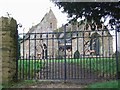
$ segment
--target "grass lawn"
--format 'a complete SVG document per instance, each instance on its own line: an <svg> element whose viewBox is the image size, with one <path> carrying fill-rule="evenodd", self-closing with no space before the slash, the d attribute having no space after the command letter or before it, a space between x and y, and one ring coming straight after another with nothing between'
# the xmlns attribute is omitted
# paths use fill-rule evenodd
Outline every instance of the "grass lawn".
<svg viewBox="0 0 120 90"><path fill-rule="evenodd" d="M78 64L82 66L82 68L84 68L88 69L102 73L106 74L110 75L108 74L116 75L116 62L114 58L103 58L97 57L99 58L88 58L72 59L66 59L66 63L70 63L78 65L76 64ZM58 63L63 62L64 64L65 60L63 59L52 59L50 60L45 60L47 61L43 60L18 60L18 77L22 75L26 77L26 76L31 77L33 78L34 74L42 68L43 68L45 63L56 62Z"/></svg>
<svg viewBox="0 0 120 90"><path fill-rule="evenodd" d="M44 68L44 62L39 60L18 60L18 78L22 77L23 78L34 78L36 72L39 71L43 66Z"/></svg>
<svg viewBox="0 0 120 90"><path fill-rule="evenodd" d="M87 88L118 88L118 81L108 81L106 82L102 82L101 84L101 82L93 84L87 86Z"/></svg>

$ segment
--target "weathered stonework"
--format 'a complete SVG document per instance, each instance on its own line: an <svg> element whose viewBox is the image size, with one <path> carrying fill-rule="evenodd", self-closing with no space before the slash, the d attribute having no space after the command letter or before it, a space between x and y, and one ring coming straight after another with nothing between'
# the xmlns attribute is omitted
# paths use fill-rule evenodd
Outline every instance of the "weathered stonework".
<svg viewBox="0 0 120 90"><path fill-rule="evenodd" d="M17 48L17 24L16 20L12 19L14 18L1 17L0 20L0 34L1 32L0 38L1 36L0 43L0 53L1 53L0 57L1 55L0 60L0 65L1 67L0 72L2 75L1 74L2 80L2 84L7 83L8 83L12 80L13 80L14 75L15 77L16 69L16 64Z"/></svg>
<svg viewBox="0 0 120 90"><path fill-rule="evenodd" d="M109 31L109 30L105 28L105 27L101 25L102 26L98 28L97 25L95 29L89 28L91 27L87 28L85 27L88 27L84 25L84 23L78 26L76 23L76 25L72 25L72 23L68 23L70 24L67 24L66 28L66 37L69 38L69 41L71 38L71 42L65 44L70 44L68 45L69 49L71 47L72 52L71 55L72 53L72 58L74 58L74 54L77 50L78 52L79 50L80 56L96 56L96 55L100 57L102 56L104 57L108 57L112 56L114 52L113 51L113 37ZM64 38L64 33L63 33L58 37L60 38ZM64 49L63 46L64 48L64 42L61 42L63 43L59 46ZM58 31L63 31L65 30L61 27ZM73 33L72 34L72 36L68 35L67 34L69 32ZM120 43L118 46L118 50L119 48Z"/></svg>
<svg viewBox="0 0 120 90"><path fill-rule="evenodd" d="M0 85L2 85L2 58L1 55L2 57L2 52L0 48ZM2 34L0 32L0 47L2 47L2 41L1 43L2 39ZM2 88L1 86L0 90Z"/></svg>
<svg viewBox="0 0 120 90"><path fill-rule="evenodd" d="M56 38L55 34L52 34L54 30L58 29L57 28L57 20L52 10L50 9L51 10L47 13L45 15L41 21L39 22L41 23L39 23L31 28L30 29L26 35L24 39L26 40L22 41L24 40L21 41L20 46L20 50L21 56L24 56L24 58L29 58L29 56L36 56L36 58L42 58L42 49L41 45L42 47L44 43L47 47L47 55L49 58L57 56L56 55L56 53L58 49L57 39L54 38ZM30 34L32 33L40 33L38 34ZM48 33L50 33L51 31L51 34L48 34L48 37L47 34ZM29 41L29 37L30 35L30 42ZM36 49L35 51L35 47L36 45ZM25 39L26 37L28 39ZM35 39L33 40L31 40L31 39ZM24 48L24 53L23 51ZM53 41L52 39L53 37ZM24 45L23 44L24 41Z"/></svg>
<svg viewBox="0 0 120 90"><path fill-rule="evenodd" d="M74 54L76 50L78 50L79 51L81 55L90 55L90 46L91 44L90 43L93 38L94 40L94 37L98 37L95 35L98 35L99 41L99 56L101 56L108 57L113 55L113 38L110 34L109 31L104 29L105 30L93 31L87 31L89 32L85 31L84 33L84 31L79 33L78 36L81 38L76 38L72 39L72 53ZM78 48L77 48L77 44L78 44Z"/></svg>

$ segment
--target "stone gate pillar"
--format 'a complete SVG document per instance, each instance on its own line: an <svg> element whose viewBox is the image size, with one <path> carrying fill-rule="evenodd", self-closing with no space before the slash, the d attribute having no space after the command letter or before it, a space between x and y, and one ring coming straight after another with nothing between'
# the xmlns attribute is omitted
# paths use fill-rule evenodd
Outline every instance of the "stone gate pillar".
<svg viewBox="0 0 120 90"><path fill-rule="evenodd" d="M14 18L1 17L0 20L0 39L1 37L0 42L0 55L1 53L0 58L0 69L1 67L0 71L2 79L2 84L5 84L10 82L15 77L16 69L16 64L17 48L17 24L16 20L12 19Z"/></svg>

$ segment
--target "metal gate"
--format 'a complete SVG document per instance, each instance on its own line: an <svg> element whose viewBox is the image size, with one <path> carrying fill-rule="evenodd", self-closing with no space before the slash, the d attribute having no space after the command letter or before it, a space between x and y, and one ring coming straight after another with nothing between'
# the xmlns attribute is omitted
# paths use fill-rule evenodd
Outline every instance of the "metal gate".
<svg viewBox="0 0 120 90"><path fill-rule="evenodd" d="M118 65L117 66L118 59L117 55L113 52L114 47L113 46L113 37L117 38L116 37L111 35L109 31L107 30L97 30L85 31L81 30L75 31L68 31L66 30L66 26L64 26L64 31L58 32L37 33L25 33L19 34L18 43L18 50L17 71L17 79L21 79L28 80L32 79L49 80L66 80L93 79L116 79L117 77ZM19 36L23 35L22 36L22 37Z"/></svg>

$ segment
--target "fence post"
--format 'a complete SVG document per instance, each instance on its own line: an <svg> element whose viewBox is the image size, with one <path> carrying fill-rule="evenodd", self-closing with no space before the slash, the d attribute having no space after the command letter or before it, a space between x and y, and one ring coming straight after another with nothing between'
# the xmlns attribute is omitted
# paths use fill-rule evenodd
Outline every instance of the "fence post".
<svg viewBox="0 0 120 90"><path fill-rule="evenodd" d="M119 54L117 52L118 56L118 79L120 79L120 30L118 33L118 39L117 37L118 41L117 39L118 43L117 41L118 47L118 49L117 47Z"/></svg>
<svg viewBox="0 0 120 90"><path fill-rule="evenodd" d="M0 31L2 39L0 39L0 44L1 42L0 49L1 56L0 59L0 63L2 63L2 70L0 70L0 73L2 73L2 84L8 84L9 82L14 80L16 72L16 64L17 48L17 34L16 36L17 32L17 24L16 20L12 19L14 18L1 17L0 20Z"/></svg>
<svg viewBox="0 0 120 90"><path fill-rule="evenodd" d="M115 32L116 42L116 79L118 80L119 79L119 75L118 64L119 63L118 60L118 47L117 38L118 40L117 35L117 30L115 28Z"/></svg>
<svg viewBox="0 0 120 90"><path fill-rule="evenodd" d="M66 25L63 26L64 30L64 79L66 82Z"/></svg>
<svg viewBox="0 0 120 90"><path fill-rule="evenodd" d="M18 64L19 56L20 52L19 54L20 50L20 42L18 32L18 24L17 26L16 29L17 27L16 32L16 38L17 42L16 47L17 51L16 54L17 52L16 59L16 68L15 79L18 80Z"/></svg>

